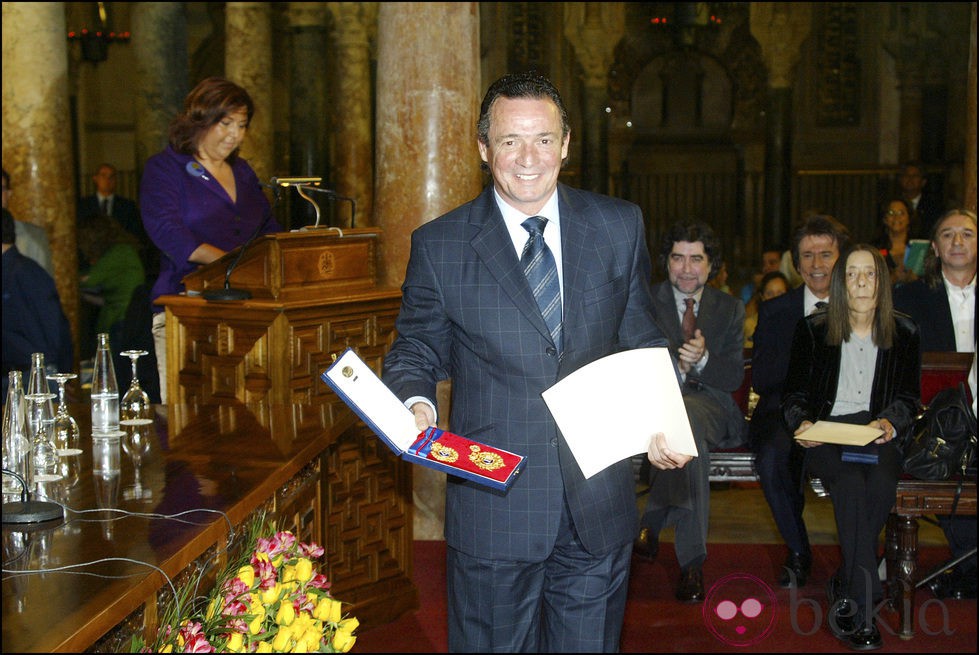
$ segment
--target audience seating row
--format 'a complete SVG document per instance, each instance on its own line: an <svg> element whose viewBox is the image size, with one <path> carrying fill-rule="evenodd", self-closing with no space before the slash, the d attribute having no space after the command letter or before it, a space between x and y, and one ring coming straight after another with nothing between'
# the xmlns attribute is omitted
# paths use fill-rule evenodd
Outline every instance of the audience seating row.
<svg viewBox="0 0 979 655"><path fill-rule="evenodd" d="M960 486L958 480L940 481L921 481L905 475L898 483L896 503L889 518L885 532L885 556L888 594L892 605L900 614L899 637L906 639L913 637L915 615L914 595L917 582L918 519L923 516L949 513L957 499L956 514L976 516L977 512L976 481L974 477ZM972 353L925 352L922 359L921 400L925 407L938 391L965 381L972 361ZM710 478L712 482L759 481L754 466L754 454L747 448L711 452ZM754 406L751 378L751 350L745 350L745 378L735 397L749 419ZM825 491L818 479L811 479L812 487L817 495L826 496Z"/></svg>

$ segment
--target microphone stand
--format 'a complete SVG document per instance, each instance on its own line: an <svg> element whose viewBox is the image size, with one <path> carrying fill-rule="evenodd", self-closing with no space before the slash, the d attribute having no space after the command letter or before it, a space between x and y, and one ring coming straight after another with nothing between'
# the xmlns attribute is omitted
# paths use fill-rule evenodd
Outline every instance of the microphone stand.
<svg viewBox="0 0 979 655"><path fill-rule="evenodd" d="M303 189L324 194L331 198L347 201L351 204L351 222L350 227L353 228L355 224L356 201L353 198L340 195L334 191L313 186L302 186L297 186L297 189L302 197L313 203L316 208L316 221L312 229L320 228L319 222L320 218L319 208L312 200L302 193ZM327 226L339 230L342 237L342 232L339 227ZM306 230L311 228L302 228Z"/></svg>

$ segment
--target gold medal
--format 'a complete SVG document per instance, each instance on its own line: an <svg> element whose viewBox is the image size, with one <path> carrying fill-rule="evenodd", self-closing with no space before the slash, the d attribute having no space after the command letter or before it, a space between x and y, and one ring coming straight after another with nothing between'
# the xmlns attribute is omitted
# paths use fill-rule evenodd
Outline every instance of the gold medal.
<svg viewBox="0 0 979 655"><path fill-rule="evenodd" d="M436 443L430 451L433 457L439 461L451 463L457 461L458 457L458 452L454 449L447 446Z"/></svg>
<svg viewBox="0 0 979 655"><path fill-rule="evenodd" d="M470 461L474 463L479 468L485 470L495 470L504 466L503 456L496 452L488 451L481 451L480 447L476 445L470 446L471 453L469 457Z"/></svg>

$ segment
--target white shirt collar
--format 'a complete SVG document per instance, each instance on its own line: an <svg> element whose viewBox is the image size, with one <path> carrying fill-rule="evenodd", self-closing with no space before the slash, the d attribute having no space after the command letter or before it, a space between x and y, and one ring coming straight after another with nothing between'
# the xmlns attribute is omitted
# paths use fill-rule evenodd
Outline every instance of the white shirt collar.
<svg viewBox="0 0 979 655"><path fill-rule="evenodd" d="M829 296L823 299L816 297L814 293L808 288L810 287L804 285L804 315L807 316L813 312L818 302L828 302Z"/></svg>

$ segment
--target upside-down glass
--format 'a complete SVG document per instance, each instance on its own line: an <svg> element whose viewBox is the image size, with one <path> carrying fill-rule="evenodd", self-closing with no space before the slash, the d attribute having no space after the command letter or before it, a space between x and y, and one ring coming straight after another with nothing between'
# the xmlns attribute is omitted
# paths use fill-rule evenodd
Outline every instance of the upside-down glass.
<svg viewBox="0 0 979 655"><path fill-rule="evenodd" d="M127 420L138 419L149 419L151 411L149 397L141 387L138 377L137 368L137 359L149 352L144 350L126 350L120 353L131 360L132 378L130 386L120 401L120 424Z"/></svg>
<svg viewBox="0 0 979 655"><path fill-rule="evenodd" d="M53 438L59 456L73 456L81 454L80 441L80 432L77 422L69 413L66 394L66 383L70 380L75 379L79 376L74 373L56 373L47 375L48 380L54 380L58 385L58 408L54 416L53 431Z"/></svg>

